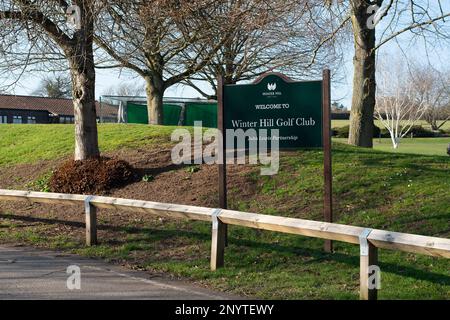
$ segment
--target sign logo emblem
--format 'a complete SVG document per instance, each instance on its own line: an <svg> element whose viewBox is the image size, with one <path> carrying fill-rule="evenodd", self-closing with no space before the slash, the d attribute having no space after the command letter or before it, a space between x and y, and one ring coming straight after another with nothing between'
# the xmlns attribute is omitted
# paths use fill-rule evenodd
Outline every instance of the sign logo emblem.
<svg viewBox="0 0 450 320"><path fill-rule="evenodd" d="M277 84L275 83L268 83L267 88L269 91L275 91L277 87Z"/></svg>

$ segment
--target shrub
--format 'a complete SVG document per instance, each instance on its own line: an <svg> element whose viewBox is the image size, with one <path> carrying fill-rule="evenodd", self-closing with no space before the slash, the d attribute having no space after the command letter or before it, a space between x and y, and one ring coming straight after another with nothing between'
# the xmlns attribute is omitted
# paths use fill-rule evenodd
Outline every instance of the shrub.
<svg viewBox="0 0 450 320"><path fill-rule="evenodd" d="M440 136L443 137L450 137L450 129L444 130L446 129L440 129L439 132L440 132Z"/></svg>
<svg viewBox="0 0 450 320"><path fill-rule="evenodd" d="M435 137L436 135L435 133L419 125L415 126L413 126L405 137L410 137L412 132L414 138L415 137ZM381 137L384 138L390 138L390 134L388 130L386 128L382 128L381 131Z"/></svg>
<svg viewBox="0 0 450 320"><path fill-rule="evenodd" d="M350 126L348 125L345 126L332 129L332 135L338 138L348 138L349 136L349 130ZM380 133L380 128L376 126L374 126L374 130L373 137L379 137Z"/></svg>
<svg viewBox="0 0 450 320"><path fill-rule="evenodd" d="M335 128L332 129L332 135L338 138L348 138L349 134L349 125L346 125L346 126Z"/></svg>
<svg viewBox="0 0 450 320"><path fill-rule="evenodd" d="M387 129L383 127L380 131L380 137L383 138L390 138L390 134L388 130Z"/></svg>
<svg viewBox="0 0 450 320"><path fill-rule="evenodd" d="M416 125L418 126L413 126L410 130L408 134L411 135L412 132L413 136L414 137L434 137L437 135L433 132L425 128L420 125Z"/></svg>

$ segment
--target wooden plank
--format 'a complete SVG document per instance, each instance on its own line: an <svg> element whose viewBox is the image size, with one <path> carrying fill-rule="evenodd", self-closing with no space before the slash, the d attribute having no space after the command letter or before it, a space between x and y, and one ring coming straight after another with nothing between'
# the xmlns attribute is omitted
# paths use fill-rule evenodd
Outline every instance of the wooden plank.
<svg viewBox="0 0 450 320"><path fill-rule="evenodd" d="M360 227L323 222L251 213L228 210L222 210L220 219L223 223L260 229L300 235L345 242L359 244L359 234L365 229ZM211 222L214 209L201 207L161 203L146 201L94 196L90 203L97 208L104 208L136 211L174 218L184 218ZM367 240L376 247L422 254L439 257L450 258L450 239L440 238L378 230L373 230ZM83 203L87 196L10 190L0 190L0 200L26 200L34 202L68 204L72 205Z"/></svg>
<svg viewBox="0 0 450 320"><path fill-rule="evenodd" d="M209 208L183 205L161 203L155 202L117 198L97 196L93 196L89 202L97 208L130 210L135 212L138 211L166 217L177 218L185 218L194 220L211 221L211 215L212 209ZM38 192L7 190L0 190L0 200L22 200L40 203L53 203L71 205L78 205L84 202L88 196L84 195L61 194L55 193Z"/></svg>
<svg viewBox="0 0 450 320"><path fill-rule="evenodd" d="M323 110L323 143L324 165L324 222L333 222L332 203L332 164L331 141L331 91L330 70L328 69L323 70L322 95L323 100L322 104ZM333 252L333 245L331 240L326 240L324 244L324 250L327 252Z"/></svg>
<svg viewBox="0 0 450 320"><path fill-rule="evenodd" d="M99 196L94 196L91 200L91 204L98 208L117 209L126 210L135 212L139 211L152 214L159 216L173 218L185 218L195 220L208 221L208 222L212 221L211 214L213 209L209 208L183 205L162 203L147 201L105 197Z"/></svg>
<svg viewBox="0 0 450 320"><path fill-rule="evenodd" d="M87 196L83 195L61 194L57 193L35 192L29 191L7 190L0 190L0 200L24 200L33 202L44 203L55 203L69 205L78 205L83 202Z"/></svg>
<svg viewBox="0 0 450 320"><path fill-rule="evenodd" d="M439 257L450 258L450 239L425 236L412 234L392 232L381 230L373 230L367 239L374 245L379 248L403 251Z"/></svg>
<svg viewBox="0 0 450 320"><path fill-rule="evenodd" d="M224 223L229 224L249 227L258 229L267 230L319 238L359 244L359 236L365 228L353 226L299 219L265 215L227 210L223 210L220 217ZM378 248L382 248L442 257L446 258L450 258L450 239L430 237L410 234L392 232L380 230L373 230L368 237L369 242Z"/></svg>
<svg viewBox="0 0 450 320"><path fill-rule="evenodd" d="M307 236L325 239L335 240L357 244L359 244L359 234L365 229L360 227L349 226L331 223L307 220L250 213L228 210L223 210L220 216L221 221L227 224L242 226L253 228Z"/></svg>

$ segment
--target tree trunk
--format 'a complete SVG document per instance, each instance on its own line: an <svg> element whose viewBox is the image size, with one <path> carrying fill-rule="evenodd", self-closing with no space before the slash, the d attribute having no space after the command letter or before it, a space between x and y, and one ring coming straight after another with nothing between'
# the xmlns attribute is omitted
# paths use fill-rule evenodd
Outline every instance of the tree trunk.
<svg viewBox="0 0 450 320"><path fill-rule="evenodd" d="M393 146L394 149L397 149L399 145L400 139L401 138L396 137L393 135L391 135L391 139Z"/></svg>
<svg viewBox="0 0 450 320"><path fill-rule="evenodd" d="M98 142L97 121L95 103L95 71L93 51L93 16L87 8L82 7L82 20L81 29L76 32L74 36L74 44L66 48L67 56L69 60L72 82L72 91L75 121L75 160L83 160L91 158L96 158L100 156ZM87 6L92 4L87 3Z"/></svg>
<svg viewBox="0 0 450 320"><path fill-rule="evenodd" d="M75 119L75 160L82 160L99 157L98 138L96 118L95 99L95 79L94 70L91 72L74 73L72 76L73 82L73 99Z"/></svg>
<svg viewBox="0 0 450 320"><path fill-rule="evenodd" d="M354 60L353 96L350 117L350 129L348 143L357 146L373 148L374 111L376 89L375 74L375 51L373 50L375 46L375 29L369 29L367 26L367 21L372 14L367 12L370 4L368 0L352 0L352 14L351 18L354 37L354 47L355 51Z"/></svg>
<svg viewBox="0 0 450 320"><path fill-rule="evenodd" d="M161 76L145 77L146 83L147 106L148 114L148 123L155 125L163 125L163 98L165 89L164 88L164 82Z"/></svg>
<svg viewBox="0 0 450 320"><path fill-rule="evenodd" d="M439 129L439 125L438 127L437 120L435 119L433 119L430 123L432 131L438 131Z"/></svg>

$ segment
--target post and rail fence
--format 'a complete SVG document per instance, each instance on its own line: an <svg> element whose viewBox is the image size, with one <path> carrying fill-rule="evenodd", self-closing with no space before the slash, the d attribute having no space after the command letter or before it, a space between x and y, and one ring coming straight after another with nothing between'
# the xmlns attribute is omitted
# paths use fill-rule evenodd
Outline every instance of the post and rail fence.
<svg viewBox="0 0 450 320"><path fill-rule="evenodd" d="M84 204L86 217L86 242L88 246L97 244L97 209L114 209L138 211L164 217L181 218L212 222L211 262L211 270L215 270L224 266L225 235L226 225L232 225L299 235L360 245L360 300L377 300L377 289L369 284L370 268L378 263L378 248L396 250L427 255L437 257L450 258L450 239L394 232L332 223L236 211L232 210L163 203L98 196L7 190L0 190L0 201L7 200L15 201L22 200L39 203L53 203L71 205Z"/></svg>

